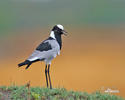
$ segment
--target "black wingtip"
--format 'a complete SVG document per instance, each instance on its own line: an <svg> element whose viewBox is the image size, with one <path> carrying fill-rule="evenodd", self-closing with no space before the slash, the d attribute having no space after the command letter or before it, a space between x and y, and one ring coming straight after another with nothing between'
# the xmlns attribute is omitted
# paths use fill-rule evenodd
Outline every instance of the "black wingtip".
<svg viewBox="0 0 125 100"><path fill-rule="evenodd" d="M26 70L29 68L32 63L29 63L25 69Z"/></svg>
<svg viewBox="0 0 125 100"><path fill-rule="evenodd" d="M19 66L17 67L20 67L24 65L21 63L17 65Z"/></svg>
<svg viewBox="0 0 125 100"><path fill-rule="evenodd" d="M30 61L26 60L25 61L19 64L18 63L18 67L20 67L24 65L30 64Z"/></svg>

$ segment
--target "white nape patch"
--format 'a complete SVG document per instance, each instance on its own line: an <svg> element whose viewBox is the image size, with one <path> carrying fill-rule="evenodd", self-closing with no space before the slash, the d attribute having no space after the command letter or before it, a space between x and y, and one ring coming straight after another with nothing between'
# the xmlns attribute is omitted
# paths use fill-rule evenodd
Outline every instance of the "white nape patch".
<svg viewBox="0 0 125 100"><path fill-rule="evenodd" d="M64 27L60 24L59 24L56 26L62 30L64 30Z"/></svg>
<svg viewBox="0 0 125 100"><path fill-rule="evenodd" d="M51 31L50 36L51 37L55 39L56 39L55 36L54 31Z"/></svg>

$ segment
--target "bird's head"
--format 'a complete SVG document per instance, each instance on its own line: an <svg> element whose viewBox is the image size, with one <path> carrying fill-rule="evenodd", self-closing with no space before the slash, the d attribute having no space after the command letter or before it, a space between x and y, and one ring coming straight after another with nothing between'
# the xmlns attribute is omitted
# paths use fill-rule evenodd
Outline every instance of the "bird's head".
<svg viewBox="0 0 125 100"><path fill-rule="evenodd" d="M63 26L59 24L58 24L54 26L52 30L55 34L59 34L62 35L62 34L67 35L67 32L65 31Z"/></svg>

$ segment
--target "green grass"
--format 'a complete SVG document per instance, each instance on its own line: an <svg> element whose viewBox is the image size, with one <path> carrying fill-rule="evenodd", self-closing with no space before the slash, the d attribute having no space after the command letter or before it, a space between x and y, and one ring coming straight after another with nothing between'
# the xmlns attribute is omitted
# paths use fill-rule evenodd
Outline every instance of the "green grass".
<svg viewBox="0 0 125 100"><path fill-rule="evenodd" d="M61 88L56 89L54 88L55 89L43 88L37 87L21 86L13 86L7 87L5 86L1 86L0 89L0 100L124 100L124 99L118 96L108 94L104 93L97 92L89 94L85 92L80 92L70 91L65 90L67 89Z"/></svg>

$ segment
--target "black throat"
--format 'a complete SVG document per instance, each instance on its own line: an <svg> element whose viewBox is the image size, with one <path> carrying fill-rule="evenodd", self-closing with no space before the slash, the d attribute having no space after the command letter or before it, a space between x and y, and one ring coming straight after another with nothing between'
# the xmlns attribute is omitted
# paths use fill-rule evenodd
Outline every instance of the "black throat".
<svg viewBox="0 0 125 100"><path fill-rule="evenodd" d="M60 47L60 51L62 47L62 41L61 34L55 33L55 37Z"/></svg>

